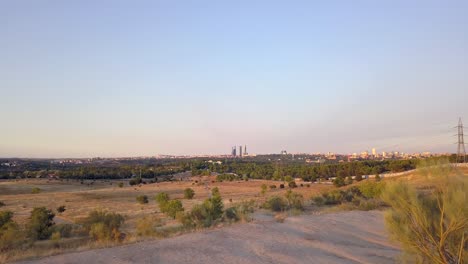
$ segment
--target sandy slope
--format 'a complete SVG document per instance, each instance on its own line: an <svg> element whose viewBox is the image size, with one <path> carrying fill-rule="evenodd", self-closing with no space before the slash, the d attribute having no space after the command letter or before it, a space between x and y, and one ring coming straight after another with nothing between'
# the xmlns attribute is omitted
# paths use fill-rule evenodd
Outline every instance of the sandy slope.
<svg viewBox="0 0 468 264"><path fill-rule="evenodd" d="M373 211L369 212L352 211L321 215L305 215L287 218L284 223L277 223L269 216L257 215L254 222L246 224L239 224L224 228L188 234L163 240L157 240L113 248L87 251L56 256L23 263L167 263L175 264L180 263L299 263L394 263L399 251L396 246L388 242L384 228L382 212Z"/></svg>

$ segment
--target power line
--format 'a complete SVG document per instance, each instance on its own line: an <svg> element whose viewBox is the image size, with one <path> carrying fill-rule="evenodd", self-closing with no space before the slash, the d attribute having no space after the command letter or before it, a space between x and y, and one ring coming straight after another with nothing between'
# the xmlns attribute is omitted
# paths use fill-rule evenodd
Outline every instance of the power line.
<svg viewBox="0 0 468 264"><path fill-rule="evenodd" d="M461 161L459 162L465 163L466 161L466 153L464 139L463 124L461 118L459 118L459 122L457 127L456 127L458 130L458 143L457 158L457 162Z"/></svg>

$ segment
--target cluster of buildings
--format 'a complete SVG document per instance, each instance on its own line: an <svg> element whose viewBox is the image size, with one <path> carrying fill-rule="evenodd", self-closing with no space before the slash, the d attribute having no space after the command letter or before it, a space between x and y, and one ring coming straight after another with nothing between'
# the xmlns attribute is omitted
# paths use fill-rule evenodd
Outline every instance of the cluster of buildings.
<svg viewBox="0 0 468 264"><path fill-rule="evenodd" d="M242 157L247 156L249 155L247 151L247 147L245 144L244 148L244 152L242 146L238 146L239 152L237 152L237 146L233 146L231 150L231 156L236 157Z"/></svg>
<svg viewBox="0 0 468 264"><path fill-rule="evenodd" d="M374 147L371 152L365 151L364 151L360 153L353 153L349 155L348 156L348 160L357 159L409 159L414 158L429 157L433 156L433 154L429 152L415 153L406 153L397 151L393 151L387 152L383 151L382 153L377 153L376 149Z"/></svg>

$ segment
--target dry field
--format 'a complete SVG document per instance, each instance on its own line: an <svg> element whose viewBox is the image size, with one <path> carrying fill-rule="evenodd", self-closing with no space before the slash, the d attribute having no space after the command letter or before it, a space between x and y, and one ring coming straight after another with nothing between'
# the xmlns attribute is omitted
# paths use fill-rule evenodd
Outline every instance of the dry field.
<svg viewBox="0 0 468 264"><path fill-rule="evenodd" d="M6 204L1 210L12 210L15 214L14 219L20 223L25 222L33 208L43 206L55 210L58 206L65 205L67 210L61 214L57 214L55 219L56 223L67 222L75 222L79 219L88 215L91 210L102 209L122 214L126 219L123 231L132 232L134 228L136 219L146 215L152 215L171 221L162 214L153 198L158 192L166 192L173 198L181 199L185 209L189 210L194 204L200 203L208 197L211 188L218 187L224 200L225 207L229 207L230 204L252 199L261 202L271 195L284 193L286 189L279 189L280 182L259 180L224 182L213 182L215 177L195 177L183 181L155 183L137 186L129 186L127 181L122 189L118 187L118 183L124 181L105 181L97 180L92 185L90 180L82 184L76 181L67 181L36 179L5 181L0 182L0 200ZM334 187L323 184L310 184L310 188L305 186L293 189L301 194L307 199L313 195ZM195 192L195 197L191 200L183 199L183 189L191 187ZM278 188L272 190L268 189L266 196L260 194L262 184L270 185L275 184ZM147 195L150 203L142 205L136 202L137 195ZM41 189L41 193L35 194L31 193L33 186Z"/></svg>

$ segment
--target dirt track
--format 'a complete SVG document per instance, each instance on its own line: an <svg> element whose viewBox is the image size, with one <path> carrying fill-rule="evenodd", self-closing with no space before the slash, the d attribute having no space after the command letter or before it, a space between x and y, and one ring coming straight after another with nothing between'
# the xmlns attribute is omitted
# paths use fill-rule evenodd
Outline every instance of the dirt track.
<svg viewBox="0 0 468 264"><path fill-rule="evenodd" d="M269 216L257 215L254 222L246 224L239 224L224 228L188 234L169 239L149 241L125 246L66 254L23 263L131 263L169 263L173 264L182 263L248 263L394 263L399 251L396 246L388 242L383 222L383 213L378 211L364 212L353 211L328 214L318 216L308 215L287 218L284 223L277 223Z"/></svg>

